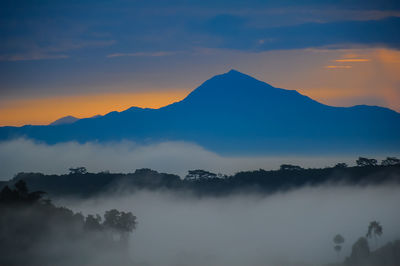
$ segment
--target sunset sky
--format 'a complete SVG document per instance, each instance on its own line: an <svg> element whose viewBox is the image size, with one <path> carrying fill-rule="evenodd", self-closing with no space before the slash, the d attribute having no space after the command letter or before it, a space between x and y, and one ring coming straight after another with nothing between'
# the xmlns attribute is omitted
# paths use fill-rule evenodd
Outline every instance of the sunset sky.
<svg viewBox="0 0 400 266"><path fill-rule="evenodd" d="M384 106L400 112L400 1L314 1L310 0L290 1L123 1L11 1L5 0L0 5L0 125L47 124L63 116L88 117L116 110L121 111L132 106L157 108L179 100L210 77L235 69L278 87L296 90L323 103L338 106L348 106L363 104Z"/></svg>

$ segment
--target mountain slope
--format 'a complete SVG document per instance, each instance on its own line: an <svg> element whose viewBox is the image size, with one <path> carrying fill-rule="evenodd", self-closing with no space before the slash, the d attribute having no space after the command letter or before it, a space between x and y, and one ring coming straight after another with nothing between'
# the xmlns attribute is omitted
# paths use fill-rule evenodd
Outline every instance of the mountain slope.
<svg viewBox="0 0 400 266"><path fill-rule="evenodd" d="M276 88L239 72L232 70L227 73L209 79L187 96L184 100L159 109L145 109L134 107L122 112L112 112L104 116L93 119L82 119L72 124L52 126L25 126L20 128L10 127L0 128L0 139L8 139L23 136L51 143L75 140L80 142L93 141L110 141L128 139L142 143L176 140L191 141L218 152L239 153L291 153L389 151L400 151L400 114L389 109L375 106L333 107L321 104L295 91Z"/></svg>

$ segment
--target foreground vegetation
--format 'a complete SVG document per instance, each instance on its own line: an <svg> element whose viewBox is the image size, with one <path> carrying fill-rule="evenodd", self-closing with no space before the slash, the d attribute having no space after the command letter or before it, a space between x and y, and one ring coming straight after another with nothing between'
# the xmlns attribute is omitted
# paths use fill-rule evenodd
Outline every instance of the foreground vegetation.
<svg viewBox="0 0 400 266"><path fill-rule="evenodd" d="M89 264L100 265L109 265L117 256L119 261L129 261L128 255L125 251L128 244L128 236L136 226L136 218L131 212L121 212L115 209L106 211L103 217L99 215L90 215L84 216L80 213L75 213L68 208L55 206L49 199L44 198L45 192L39 191L29 192L24 181L19 180L13 189L6 186L0 191L0 265L85 265Z"/></svg>
<svg viewBox="0 0 400 266"><path fill-rule="evenodd" d="M361 237L352 245L351 254L341 263L336 265L353 266L394 266L399 265L400 261L400 240L395 241L387 243L380 248L378 244L378 239L383 233L383 227L379 222L375 221L370 221L365 237ZM337 252L339 257L342 246L345 241L345 239L342 235L338 234L333 238L334 248L335 252ZM368 239L375 239L374 250L371 249Z"/></svg>
<svg viewBox="0 0 400 266"><path fill-rule="evenodd" d="M352 251L350 256L346 258L344 262L340 265L349 266L393 266L400 265L400 240L393 241L388 243L383 246L372 251L366 238L361 236L352 246Z"/></svg>
<svg viewBox="0 0 400 266"><path fill-rule="evenodd" d="M0 192L0 265L111 265L131 265L132 261L129 255L129 236L136 227L136 218L131 212L122 212L115 209L106 211L104 215L82 215L66 208L54 205L43 191L49 191L53 194L87 197L123 188L130 192L140 189L155 190L166 190L176 192L185 192L189 191L195 195L218 196L245 192L270 193L307 186L314 186L326 184L373 185L388 183L393 184L400 184L400 163L379 164L371 159L360 158L356 167L349 167L342 163L333 167L320 169L306 169L292 165L282 165L279 170L271 171L263 170L240 172L232 176L225 176L202 170L193 170L183 179L175 175L161 173L148 169L140 169L130 174L122 174L105 172L97 173L88 173L84 167L71 168L69 173L64 175L46 175L38 173L21 173L3 185ZM373 221L369 224L366 235L353 244L351 254L344 260L340 253L346 238L338 234L333 239L333 251L337 252L341 262L334 265L351 266L392 266L400 264L400 241L391 242L379 247L377 244L371 249L367 238L371 238L376 244L383 232L383 228L379 222ZM35 189L29 192L27 184Z"/></svg>

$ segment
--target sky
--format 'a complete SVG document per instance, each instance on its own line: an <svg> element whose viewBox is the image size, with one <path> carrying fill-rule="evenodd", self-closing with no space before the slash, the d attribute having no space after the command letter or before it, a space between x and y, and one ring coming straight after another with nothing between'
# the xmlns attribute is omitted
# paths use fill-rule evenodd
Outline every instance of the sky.
<svg viewBox="0 0 400 266"><path fill-rule="evenodd" d="M156 1L123 1L85 0L81 1L5 0L0 5L0 125L47 124L63 116L71 115L81 118L123 110L133 106L157 108L182 99L192 90L213 76L235 69L280 88L293 89L323 103L338 106L348 106L363 104L384 106L400 112L400 1L374 1L370 0L334 1L301 0L297 1L208 1Z"/></svg>

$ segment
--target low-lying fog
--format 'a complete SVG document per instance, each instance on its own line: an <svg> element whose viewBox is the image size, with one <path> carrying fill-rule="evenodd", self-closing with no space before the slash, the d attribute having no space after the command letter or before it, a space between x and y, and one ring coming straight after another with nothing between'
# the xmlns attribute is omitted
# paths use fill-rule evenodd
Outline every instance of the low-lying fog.
<svg viewBox="0 0 400 266"><path fill-rule="evenodd" d="M101 144L92 142L83 144L72 142L49 145L24 139L0 142L0 161L2 165L0 169L0 180L7 180L20 172L41 172L47 174L62 174L67 173L70 167L84 166L91 172L98 172L106 170L113 172L133 172L139 168L150 168L154 170L185 176L188 170L195 169L201 169L230 175L238 171L262 169L278 169L280 165L286 163L299 165L305 167L319 167L332 166L339 162L343 162L354 165L357 156L368 156L368 154L359 154L352 156L334 156L326 157L320 156L308 157L288 156L274 157L270 156L248 157L236 157L222 156L207 150L193 143L179 142L169 142L147 145L138 145L132 142L126 141ZM385 156L398 156L395 154L386 154L374 158L381 159Z"/></svg>
<svg viewBox="0 0 400 266"><path fill-rule="evenodd" d="M218 198L207 197L203 198L158 192L141 191L134 194L114 195L81 201L70 199L62 199L55 202L85 213L102 213L106 210L113 208L126 211L132 211L138 218L139 223L131 238L131 256L138 265L309 265L318 265L341 261L350 254L352 244L361 236L365 236L369 222L375 220L379 221L383 227L383 234L379 241L380 245L400 237L400 214L399 210L400 190L399 186L359 187L324 187L306 188L265 197L253 195L240 195ZM342 234L346 239L339 259L333 248L333 236L338 233ZM371 247L375 248L375 242L371 241Z"/></svg>

